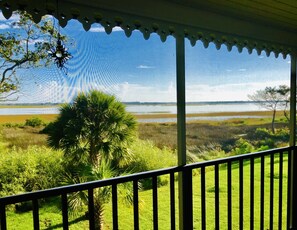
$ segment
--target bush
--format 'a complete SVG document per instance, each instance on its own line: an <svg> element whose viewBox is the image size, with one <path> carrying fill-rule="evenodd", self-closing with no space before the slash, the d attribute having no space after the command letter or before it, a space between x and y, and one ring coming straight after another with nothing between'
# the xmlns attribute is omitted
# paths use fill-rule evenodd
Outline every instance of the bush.
<svg viewBox="0 0 297 230"><path fill-rule="evenodd" d="M33 118L26 119L25 124L25 126L38 127L42 126L43 124L44 126L44 123L41 119L37 117L33 117Z"/></svg>
<svg viewBox="0 0 297 230"><path fill-rule="evenodd" d="M125 163L126 170L133 173L136 172L140 172L169 167L177 165L177 157L176 152L169 149L165 147L161 149L155 146L151 141L143 140L139 140L134 141L129 150L129 155L124 159ZM140 181L142 189L150 189L152 186L151 179L149 178ZM164 185L168 183L168 175L163 176L159 176L157 180L158 186Z"/></svg>
<svg viewBox="0 0 297 230"><path fill-rule="evenodd" d="M263 140L267 138L270 138L272 136L272 132L269 130L265 128L257 128L255 132L254 138L257 139Z"/></svg>
<svg viewBox="0 0 297 230"><path fill-rule="evenodd" d="M63 170L62 163L62 152L54 151L48 148L43 147L32 146L25 150L19 149L14 148L2 153L0 157L0 197L10 195L37 190L45 189L53 187L58 186Z"/></svg>
<svg viewBox="0 0 297 230"><path fill-rule="evenodd" d="M129 155L125 157L124 161L130 171L139 172L151 170L164 168L172 166L176 166L177 162L177 156L175 152L166 147L162 149L155 146L151 141L145 140L140 140L138 139L132 143L129 149Z"/></svg>
<svg viewBox="0 0 297 230"><path fill-rule="evenodd" d="M261 149L263 145L264 146L268 146L270 149L273 148L279 147L288 144L290 135L289 130L288 128L284 128L278 129L275 130L275 133L272 133L272 131L264 128L257 128L255 134L254 138L255 146Z"/></svg>
<svg viewBox="0 0 297 230"><path fill-rule="evenodd" d="M251 143L246 140L242 138L241 138L237 140L235 144L235 148L233 149L232 154L239 155L239 154L243 154L250 153L254 151L254 147Z"/></svg>

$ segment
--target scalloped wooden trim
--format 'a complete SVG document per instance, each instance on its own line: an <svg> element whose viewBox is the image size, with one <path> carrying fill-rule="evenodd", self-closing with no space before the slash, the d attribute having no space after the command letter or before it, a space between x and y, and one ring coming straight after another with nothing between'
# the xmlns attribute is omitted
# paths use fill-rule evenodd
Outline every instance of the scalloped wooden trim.
<svg viewBox="0 0 297 230"><path fill-rule="evenodd" d="M199 39L206 49L209 45L209 43L214 43L218 51L224 43L230 52L234 47L237 47L239 52L242 52L243 48L246 48L250 54L255 50L259 56L263 50L268 57L273 52L277 58L281 53L284 58L293 53L292 48L281 44L272 43L265 41L257 40L253 38L249 38L220 33L181 25L174 24L169 22L159 21L153 19L132 15L127 15L107 10L101 13L95 12L96 8L91 10L94 12L83 13L87 9L80 9L75 6L69 7L65 7L57 16L56 7L52 2L47 3L47 6L37 8L33 6L38 4L27 5L25 1L17 1L0 0L0 8L5 18L9 20L14 10L25 10L32 15L33 19L36 23L40 22L43 15L50 14L59 19L59 22L62 27L66 26L68 21L72 19L77 19L82 24L84 29L88 31L93 23L100 23L104 28L107 34L111 33L114 27L119 26L123 29L127 37L130 37L134 30L139 30L143 35L144 39L148 39L152 33L157 33L159 36L162 42L165 42L168 36L183 36L189 39L192 46L194 46Z"/></svg>

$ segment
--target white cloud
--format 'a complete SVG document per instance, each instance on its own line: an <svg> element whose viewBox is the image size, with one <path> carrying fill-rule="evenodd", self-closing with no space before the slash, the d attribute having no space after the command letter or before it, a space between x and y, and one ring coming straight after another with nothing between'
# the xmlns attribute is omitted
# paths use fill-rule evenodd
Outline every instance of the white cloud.
<svg viewBox="0 0 297 230"><path fill-rule="evenodd" d="M152 69L156 67L152 66L144 65L140 65L135 68L142 69Z"/></svg>
<svg viewBox="0 0 297 230"><path fill-rule="evenodd" d="M101 32L99 33L105 32L105 31L104 27L100 26L93 26L95 27L91 27L89 31L90 32ZM115 32L123 31L124 30L120 27L117 26L113 28L112 31Z"/></svg>
<svg viewBox="0 0 297 230"><path fill-rule="evenodd" d="M124 82L124 83L113 85L113 94L114 94L122 101L128 102L129 101L151 102L158 102L162 101L171 102L175 102L176 100L176 93L174 84L171 82L166 86L163 88L158 88L150 86L146 86L138 84L131 84L127 82Z"/></svg>
<svg viewBox="0 0 297 230"><path fill-rule="evenodd" d="M0 30L2 30L9 29L11 27L9 25L5 24L0 24Z"/></svg>
<svg viewBox="0 0 297 230"><path fill-rule="evenodd" d="M237 71L244 72L248 70L244 68L241 68Z"/></svg>
<svg viewBox="0 0 297 230"><path fill-rule="evenodd" d="M187 102L208 101L244 101L249 99L247 95L255 93L258 90L262 90L268 86L274 87L283 84L289 85L289 81L279 81L272 81L268 83L266 82L244 83L232 84L212 85L202 84L192 85L188 85L186 89Z"/></svg>
<svg viewBox="0 0 297 230"><path fill-rule="evenodd" d="M34 91L34 95L28 95L30 99L30 102L40 103L47 102L57 103L61 102L69 102L81 91L86 92L92 89L96 89L116 96L120 101L127 102L135 101L144 102L176 102L176 87L175 82L168 82L168 84L160 86L150 86L125 82L117 84L110 85L107 87L100 84L93 84L85 87L78 83L72 86L67 85L62 85L56 81L52 81L37 85ZM278 81L264 82L228 84L218 85L200 84L188 84L186 87L186 102L213 101L244 101L249 100L247 95L255 93L257 90L261 90L268 86L274 87L283 84L289 85L289 80Z"/></svg>

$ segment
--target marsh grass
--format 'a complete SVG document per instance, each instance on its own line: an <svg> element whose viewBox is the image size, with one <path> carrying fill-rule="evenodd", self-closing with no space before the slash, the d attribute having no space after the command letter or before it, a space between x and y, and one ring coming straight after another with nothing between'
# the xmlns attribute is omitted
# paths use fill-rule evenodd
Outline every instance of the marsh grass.
<svg viewBox="0 0 297 230"><path fill-rule="evenodd" d="M42 146L46 146L47 144L47 135L45 134L41 134L40 131L41 131L43 127L18 126L16 127L2 127L1 131L1 135L4 142L7 143L7 147L11 148L13 147L25 149L33 145Z"/></svg>
<svg viewBox="0 0 297 230"><path fill-rule="evenodd" d="M266 128L270 130L271 124L263 121L261 123L257 120L258 121L248 121L249 125L245 124L238 124L234 125L234 120L228 120L220 123L216 122L190 122L186 124L186 142L187 146L205 146L215 144L220 145L223 150L227 152L231 150L232 147L239 138L243 136L253 136L257 128ZM177 149L177 127L175 123L140 123L138 131L140 139L149 140L153 142L157 147L162 148L165 146L172 149ZM276 128L288 127L287 123L277 123Z"/></svg>

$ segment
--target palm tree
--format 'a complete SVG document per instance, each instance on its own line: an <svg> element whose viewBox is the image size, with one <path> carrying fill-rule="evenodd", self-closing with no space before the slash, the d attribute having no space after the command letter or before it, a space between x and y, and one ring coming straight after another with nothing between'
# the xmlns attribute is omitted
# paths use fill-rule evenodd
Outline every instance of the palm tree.
<svg viewBox="0 0 297 230"><path fill-rule="evenodd" d="M100 180L112 177L118 175L118 171L116 169L112 169L110 163L102 160L101 164L97 167L93 167L89 164L80 163L76 164L66 161L65 168L66 166L64 177L63 184L70 184L81 183L89 181ZM102 230L104 225L104 206L109 200L111 196L111 187L107 187L94 188L94 213L95 225L96 229ZM68 198L69 211L73 213L77 210L81 211L83 206L88 204L88 191L78 191L80 192L71 193ZM130 200L132 196L128 195L131 197L124 197L129 200ZM124 190L123 186L122 188L123 192Z"/></svg>
<svg viewBox="0 0 297 230"><path fill-rule="evenodd" d="M52 123L49 132L49 145L53 147L63 149L66 155L76 160L86 160L94 166L98 166L103 158L110 161L114 164L118 163L126 153L128 145L133 139L136 128L136 120L131 114L126 112L125 107L121 102L117 101L115 97L103 93L95 90L87 94L82 93L77 96L72 103L63 105L56 121Z"/></svg>
<svg viewBox="0 0 297 230"><path fill-rule="evenodd" d="M136 126L136 121L134 117L125 110L125 106L114 97L95 90L86 94L82 93L77 96L72 103L66 104L61 107L59 117L48 128L48 132L49 136L48 141L49 145L55 148L63 149L68 165L72 165L73 169L80 169L70 171L67 176L68 180L73 183L91 180L104 179L106 172L110 171L109 177L118 175L121 161L128 152L127 150L129 145L135 136ZM103 207L109 197L108 192L103 189L97 189L94 193L94 200L96 215L95 217L97 228L102 230L102 221ZM82 201L85 196L81 193L79 196ZM80 170L84 168L88 170Z"/></svg>

